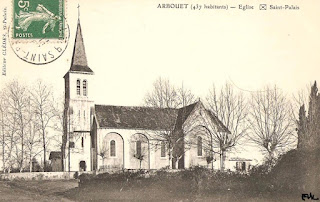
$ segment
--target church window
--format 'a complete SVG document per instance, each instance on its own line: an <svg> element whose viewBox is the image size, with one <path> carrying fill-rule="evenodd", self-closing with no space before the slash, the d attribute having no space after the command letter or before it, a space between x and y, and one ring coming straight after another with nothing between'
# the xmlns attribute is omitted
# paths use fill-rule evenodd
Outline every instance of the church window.
<svg viewBox="0 0 320 202"><path fill-rule="evenodd" d="M77 82L77 95L80 95L80 79L78 79Z"/></svg>
<svg viewBox="0 0 320 202"><path fill-rule="evenodd" d="M198 156L202 156L202 137L198 137L197 142L197 152Z"/></svg>
<svg viewBox="0 0 320 202"><path fill-rule="evenodd" d="M115 157L116 155L116 145L115 140L111 140L110 143L110 155L111 157Z"/></svg>
<svg viewBox="0 0 320 202"><path fill-rule="evenodd" d="M84 146L84 138L82 136L81 143L82 149Z"/></svg>
<svg viewBox="0 0 320 202"><path fill-rule="evenodd" d="M83 96L87 96L87 82L85 79L83 82Z"/></svg>
<svg viewBox="0 0 320 202"><path fill-rule="evenodd" d="M165 157L166 155L165 146L165 142L163 141L161 141L161 157Z"/></svg>
<svg viewBox="0 0 320 202"><path fill-rule="evenodd" d="M80 115L81 117L80 113L80 109L78 112L78 122L80 122Z"/></svg>
<svg viewBox="0 0 320 202"><path fill-rule="evenodd" d="M136 156L140 157L141 155L141 141L137 141L136 144Z"/></svg>
<svg viewBox="0 0 320 202"><path fill-rule="evenodd" d="M86 117L85 109L84 112L84 121Z"/></svg>

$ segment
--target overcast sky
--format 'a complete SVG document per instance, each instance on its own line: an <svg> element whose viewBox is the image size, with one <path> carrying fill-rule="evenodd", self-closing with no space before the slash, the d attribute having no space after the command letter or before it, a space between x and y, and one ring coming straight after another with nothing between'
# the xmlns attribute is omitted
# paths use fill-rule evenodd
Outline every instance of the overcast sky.
<svg viewBox="0 0 320 202"><path fill-rule="evenodd" d="M114 0L100 1L96 0L84 1L68 0L66 6L67 22L70 28L71 38L65 52L58 60L46 65L35 65L29 64L17 58L8 45L7 66L7 76L0 76L0 84L4 85L5 81L16 78L22 81L31 82L41 78L54 86L56 94L63 94L64 83L63 77L70 67L72 53L77 20L77 5L80 4L80 18L89 67L95 72L95 88L90 91L96 104L128 105L141 105L145 93L152 87L152 83L160 76L170 79L172 83L179 85L183 82L185 86L191 89L197 96L204 97L214 82L218 87L228 81L234 83L237 87L251 91L257 90L268 84L272 85L276 84L289 95L298 90L303 88L310 82L320 78L320 18L319 13L320 1L316 0L298 1L265 1L271 3L298 5L300 10L273 10L261 11L257 9L244 11L238 9L230 10L206 10L194 11L190 9L157 9L159 1L147 0L126 0L118 1ZM226 4L238 6L240 1L208 1L182 1L191 4L197 2L201 4ZM11 1L6 1L7 5L2 3L1 7L7 6L8 10L7 17L11 17ZM257 8L261 1L241 1L241 3L253 5Z"/></svg>
<svg viewBox="0 0 320 202"><path fill-rule="evenodd" d="M320 24L318 10L320 2L315 0L301 1L290 1L290 5L299 5L299 11L261 11L257 9L244 11L238 9L232 10L208 10L193 11L189 9L157 9L158 1L117 1L113 0L105 1L92 0L88 3L80 0L80 17L85 46L89 65L95 73L95 88L93 94L96 103L122 105L140 105L145 94L151 87L156 78L160 76L167 78L179 86L182 82L198 96L204 96L213 83L219 86L227 81L231 81L240 88L248 90L256 90L267 84L276 84L289 94L302 88L310 82L320 77L320 42L319 38L320 30ZM7 68L7 77L1 76L1 86L3 81L16 78L30 82L39 78L43 79L55 86L56 91L62 93L64 84L62 78L69 68L72 53L77 20L77 1L67 1L66 11L67 15L67 22L70 28L71 36L67 49L59 59L47 65L35 65L29 64L17 58L8 45ZM204 3L227 4L237 6L239 1L200 1ZM256 1L242 1L243 4L258 6L260 2ZM8 8L8 18L13 14ZM190 5L193 1L184 1Z"/></svg>

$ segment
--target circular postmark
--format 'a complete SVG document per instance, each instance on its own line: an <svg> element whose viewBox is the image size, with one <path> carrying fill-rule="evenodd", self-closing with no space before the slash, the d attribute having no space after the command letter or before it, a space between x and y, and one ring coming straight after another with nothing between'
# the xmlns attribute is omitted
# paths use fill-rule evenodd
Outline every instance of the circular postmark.
<svg viewBox="0 0 320 202"><path fill-rule="evenodd" d="M70 30L65 18L65 0L59 0L44 1L36 0L32 1L24 0L13 0L13 14L12 25L8 29L9 42L12 49L18 58L24 61L32 64L41 65L50 63L58 59L64 52L67 48L70 36Z"/></svg>
<svg viewBox="0 0 320 202"><path fill-rule="evenodd" d="M38 39L33 39L19 40L9 37L9 42L12 49L16 56L22 60L29 63L38 65L42 65L50 63L56 60L63 54L66 49L68 45L69 40L70 36L69 28L68 24L65 29L65 33L66 35L64 39L44 39L46 38ZM10 30L11 30L9 26L9 36L11 35Z"/></svg>

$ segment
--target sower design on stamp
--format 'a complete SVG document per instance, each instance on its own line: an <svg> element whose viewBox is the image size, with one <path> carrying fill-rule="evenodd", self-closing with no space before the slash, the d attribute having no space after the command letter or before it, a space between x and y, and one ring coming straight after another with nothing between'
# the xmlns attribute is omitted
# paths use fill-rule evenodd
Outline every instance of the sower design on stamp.
<svg viewBox="0 0 320 202"><path fill-rule="evenodd" d="M10 45L17 57L26 62L37 65L42 65L50 63L56 60L63 54L67 47L70 35L69 28L65 15L66 15L65 6L65 0L12 0L13 11L12 20L12 26L8 29L9 35L8 33Z"/></svg>
<svg viewBox="0 0 320 202"><path fill-rule="evenodd" d="M60 39L64 38L64 1L60 0L42 1L44 0L30 0L26 1L22 0L14 0L14 5L13 34L13 38L29 38L33 39L40 38L53 38Z"/></svg>

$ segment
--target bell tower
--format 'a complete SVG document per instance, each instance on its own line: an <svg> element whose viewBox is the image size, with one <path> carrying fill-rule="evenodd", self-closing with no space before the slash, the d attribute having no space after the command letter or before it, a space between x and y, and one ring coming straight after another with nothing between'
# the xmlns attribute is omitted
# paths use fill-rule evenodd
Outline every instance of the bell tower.
<svg viewBox="0 0 320 202"><path fill-rule="evenodd" d="M65 87L65 91L64 134L64 148L62 152L64 153L64 171L85 171L91 170L90 149L91 145L90 134L94 104L91 91L93 78L94 73L88 65L85 50L80 21L78 20L71 65L69 71L64 75Z"/></svg>

